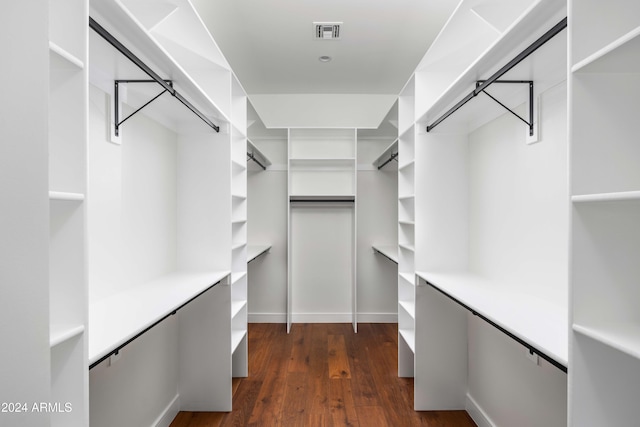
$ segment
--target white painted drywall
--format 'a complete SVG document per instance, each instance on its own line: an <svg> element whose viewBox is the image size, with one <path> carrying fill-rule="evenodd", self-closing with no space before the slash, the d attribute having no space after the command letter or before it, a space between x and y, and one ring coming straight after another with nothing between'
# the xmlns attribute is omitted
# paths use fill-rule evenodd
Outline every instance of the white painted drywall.
<svg viewBox="0 0 640 427"><path fill-rule="evenodd" d="M376 129L397 98L396 95L354 94L254 94L249 96L251 102L259 114L266 127L271 128L369 128Z"/></svg>
<svg viewBox="0 0 640 427"><path fill-rule="evenodd" d="M48 137L47 114L48 86L48 9L45 4L36 7L30 2L10 2L4 5L0 20L0 53L3 59L0 75L7 86L3 89L0 117L3 133L0 145L0 295L0 334L2 341L0 352L0 402L46 402L50 401L48 266L48 168L47 145ZM0 413L0 425L34 427L49 426L49 413Z"/></svg>
<svg viewBox="0 0 640 427"><path fill-rule="evenodd" d="M540 142L527 146L524 141L524 126L507 113L472 133L469 139L469 172L470 267L493 278L499 278L531 294L563 305L567 305L568 228L567 141L566 85L562 84L542 94L540 106L541 112ZM526 348L469 314L468 329L469 368L468 381L468 394L498 427L565 427L567 420L567 375L541 359L539 367L526 358Z"/></svg>

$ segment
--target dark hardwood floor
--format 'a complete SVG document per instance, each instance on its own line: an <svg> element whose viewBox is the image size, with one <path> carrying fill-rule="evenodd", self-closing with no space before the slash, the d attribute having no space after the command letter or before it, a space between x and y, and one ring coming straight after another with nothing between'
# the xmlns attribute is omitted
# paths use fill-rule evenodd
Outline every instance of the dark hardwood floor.
<svg viewBox="0 0 640 427"><path fill-rule="evenodd" d="M397 377L397 324L358 324L358 334L354 333L351 324L294 324L289 335L283 324L249 324L249 377L233 380L233 411L229 413L204 413L180 412L170 427L249 426L352 426L369 427L384 426L403 427L408 426L459 427L476 426L465 411L417 412L413 410L413 379Z"/></svg>

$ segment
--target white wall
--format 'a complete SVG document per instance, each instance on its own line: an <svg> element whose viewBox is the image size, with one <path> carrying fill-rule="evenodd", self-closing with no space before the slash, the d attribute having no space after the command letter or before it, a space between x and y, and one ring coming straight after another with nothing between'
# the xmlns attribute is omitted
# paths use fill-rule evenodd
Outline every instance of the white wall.
<svg viewBox="0 0 640 427"><path fill-rule="evenodd" d="M398 97L394 95L353 94L255 94L249 96L251 102L259 113L266 127L271 128L305 127L310 128L377 128L381 121Z"/></svg>
<svg viewBox="0 0 640 427"><path fill-rule="evenodd" d="M108 142L108 106L106 93L90 85L89 100L89 178L88 215L89 287L90 303L175 269L176 263L176 134L141 114L134 115L122 128L122 146ZM177 355L178 332L175 320L172 316L121 350L119 361L111 367L106 361L90 371L90 426L150 426L177 395L178 386L177 379L178 366Z"/></svg>
<svg viewBox="0 0 640 427"><path fill-rule="evenodd" d="M357 226L357 305L359 322L397 322L397 265L379 254L374 254L372 244L387 245L396 245L398 233L398 209L397 204L398 186L397 165L393 162L379 170L371 164L392 141L387 139L359 138L358 141Z"/></svg>
<svg viewBox="0 0 640 427"><path fill-rule="evenodd" d="M287 173L287 142L285 133L284 139L264 139L252 141L273 164L265 171L249 161L247 190L248 196L248 244L271 244L273 248L267 253L248 264L248 304L249 322L265 322L282 323L286 322L287 283Z"/></svg>
<svg viewBox="0 0 640 427"><path fill-rule="evenodd" d="M50 398L49 362L48 233L48 169L47 146L48 137L47 116L48 84L48 8L46 2L26 2L12 1L4 4L0 20L0 53L3 63L0 74L5 85L0 106L0 122L3 132L0 148L0 291L0 334L2 341L0 352L0 402L48 402ZM0 413L0 425L18 425L28 427L49 426L49 415L41 413Z"/></svg>
<svg viewBox="0 0 640 427"><path fill-rule="evenodd" d="M469 171L470 268L491 277L501 279L536 297L547 299L563 306L567 305L568 226L567 136L566 84L562 84L542 94L540 109L540 142L527 146L524 141L524 126L508 113L480 128L469 136ZM526 349L479 319L469 315L468 324L469 375L468 379L469 395L498 427L550 427L567 425L567 375L543 360L538 367L526 358Z"/></svg>

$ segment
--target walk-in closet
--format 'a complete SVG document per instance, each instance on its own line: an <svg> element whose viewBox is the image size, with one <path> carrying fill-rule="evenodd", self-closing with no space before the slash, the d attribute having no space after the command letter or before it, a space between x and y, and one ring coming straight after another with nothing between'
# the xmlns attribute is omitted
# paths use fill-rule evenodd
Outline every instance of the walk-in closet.
<svg viewBox="0 0 640 427"><path fill-rule="evenodd" d="M640 147L633 136L640 91L640 6L633 0L458 0L338 2L168 0L7 0L0 22L2 92L0 166L0 427L189 427L255 425L293 426L610 427L638 425L635 407L640 388L640 270Z"/></svg>

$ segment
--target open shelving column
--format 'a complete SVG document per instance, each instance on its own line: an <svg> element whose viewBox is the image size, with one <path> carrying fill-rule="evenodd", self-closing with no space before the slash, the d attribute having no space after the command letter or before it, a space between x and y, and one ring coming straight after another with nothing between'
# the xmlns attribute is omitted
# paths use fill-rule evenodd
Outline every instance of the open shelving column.
<svg viewBox="0 0 640 427"><path fill-rule="evenodd" d="M628 0L602 3L570 1L570 108L571 228L570 272L571 288L571 349L569 395L569 422L570 426L597 425L632 425L637 422L637 397L640 393L640 289L638 285L640 249L640 179L638 131L635 125L639 113L640 77L640 3Z"/></svg>
<svg viewBox="0 0 640 427"><path fill-rule="evenodd" d="M72 412L59 412L51 414L51 426L88 426L87 299L87 265L85 241L86 204L87 130L87 102L88 2L84 0L65 1L51 0L49 4L49 146L50 260L49 273L51 373L51 402L67 402L72 405Z"/></svg>
<svg viewBox="0 0 640 427"><path fill-rule="evenodd" d="M412 77L401 92L398 102L398 247L398 341L398 376L403 377L414 377L415 341L415 230L415 141L415 81Z"/></svg>
<svg viewBox="0 0 640 427"><path fill-rule="evenodd" d="M288 145L288 257L287 331L294 321L346 321L343 317L348 316L357 331L356 286L356 171L356 129L289 129ZM351 217L349 221L344 222L345 208Z"/></svg>

